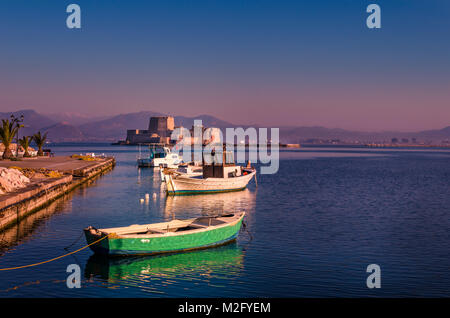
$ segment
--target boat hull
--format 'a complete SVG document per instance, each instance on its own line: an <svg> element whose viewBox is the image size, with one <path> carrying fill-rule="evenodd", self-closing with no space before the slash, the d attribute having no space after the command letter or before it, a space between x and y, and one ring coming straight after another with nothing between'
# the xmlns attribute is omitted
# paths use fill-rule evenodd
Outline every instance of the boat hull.
<svg viewBox="0 0 450 318"><path fill-rule="evenodd" d="M176 168L181 161L181 159L171 160L167 160L156 158L158 159L143 158L141 158L137 160L138 167L149 167L153 168L160 167L165 167Z"/></svg>
<svg viewBox="0 0 450 318"><path fill-rule="evenodd" d="M236 239L242 224L243 219L243 215L236 221L224 226L181 235L163 235L158 237L144 238L124 238L116 235L112 235L89 247L96 253L112 256L143 255L154 255L158 254L182 252L208 248L221 245L226 244ZM101 235L96 235L86 229L85 232L87 243L91 244L101 238Z"/></svg>
<svg viewBox="0 0 450 318"><path fill-rule="evenodd" d="M173 176L167 176L166 180L167 188L167 193L170 195L182 195L201 194L216 193L240 191L245 189L250 181L254 176L256 172L254 170L253 172L242 176L231 178L209 178L205 179L185 176L179 176L174 178Z"/></svg>

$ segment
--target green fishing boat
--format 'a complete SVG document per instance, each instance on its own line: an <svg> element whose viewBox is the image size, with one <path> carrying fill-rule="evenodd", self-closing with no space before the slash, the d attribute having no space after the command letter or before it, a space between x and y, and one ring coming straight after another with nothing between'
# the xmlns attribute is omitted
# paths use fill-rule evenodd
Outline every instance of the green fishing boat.
<svg viewBox="0 0 450 318"><path fill-rule="evenodd" d="M142 225L133 225L125 227L102 229L97 229L91 226L84 230L87 242L95 253L113 256L142 255L149 255L179 252L206 248L225 244L236 239L244 218L245 212L238 212L212 217L201 217L183 220L174 220L166 222Z"/></svg>

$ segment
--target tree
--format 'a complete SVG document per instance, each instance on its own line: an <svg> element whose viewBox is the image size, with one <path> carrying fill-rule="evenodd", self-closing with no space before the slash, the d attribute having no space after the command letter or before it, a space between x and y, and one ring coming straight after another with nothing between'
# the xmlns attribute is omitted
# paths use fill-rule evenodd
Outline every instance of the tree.
<svg viewBox="0 0 450 318"><path fill-rule="evenodd" d="M28 152L28 150L29 146L33 139L33 137L31 136L25 136L20 139L19 138L19 143L22 147L24 149L24 153L23 157L31 157L31 156Z"/></svg>
<svg viewBox="0 0 450 318"><path fill-rule="evenodd" d="M10 146L12 142L15 135L17 134L18 128L14 123L12 120L11 122L7 119L2 119L2 126L0 126L0 139L2 142L5 148L3 154L3 159L8 159L13 157L13 154L10 148Z"/></svg>
<svg viewBox="0 0 450 318"><path fill-rule="evenodd" d="M37 131L39 132L35 134L34 133L33 138L38 148L38 152L37 155L39 156L43 156L43 152L42 148L44 145L47 138L47 133L46 133L43 135L42 136L40 131Z"/></svg>

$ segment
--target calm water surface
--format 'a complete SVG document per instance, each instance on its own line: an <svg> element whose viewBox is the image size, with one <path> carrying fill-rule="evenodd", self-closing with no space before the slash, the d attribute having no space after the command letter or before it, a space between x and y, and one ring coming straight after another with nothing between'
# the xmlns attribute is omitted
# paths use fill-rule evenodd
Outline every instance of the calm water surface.
<svg viewBox="0 0 450 318"><path fill-rule="evenodd" d="M258 187L252 182L247 190L235 193L177 197L166 197L158 172L148 169L137 169L135 162L137 151L134 147L72 145L51 147L57 155L90 152L111 154L117 158L117 165L113 171L60 199L15 227L0 235L0 268L30 264L65 254L65 248L77 240L85 226L110 227L166 221L173 217L186 218L242 209L247 211L246 221L248 230L241 233L236 243L213 249L167 256L130 258L110 260L95 256L87 249L68 257L36 267L0 273L0 297L258 297L339 297L450 296L450 152L446 150L327 148L308 148L282 152L279 172L274 175L258 175ZM366 287L366 266L373 263L381 265L382 289L371 290ZM80 290L66 288L66 269L69 264L80 264L83 279ZM83 237L69 248L73 250L86 244ZM138 201L147 193L152 197L147 205Z"/></svg>

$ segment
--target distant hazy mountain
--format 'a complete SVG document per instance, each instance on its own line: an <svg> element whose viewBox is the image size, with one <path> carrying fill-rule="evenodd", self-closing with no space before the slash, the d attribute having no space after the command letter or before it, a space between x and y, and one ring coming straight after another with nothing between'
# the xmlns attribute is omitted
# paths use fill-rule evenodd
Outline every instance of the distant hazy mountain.
<svg viewBox="0 0 450 318"><path fill-rule="evenodd" d="M91 116L83 114L69 112L65 112L63 113L42 114L45 116L52 119L57 122L63 122L76 126L89 123L98 121L105 120L112 117L113 116Z"/></svg>
<svg viewBox="0 0 450 318"><path fill-rule="evenodd" d="M350 131L342 129L336 128L332 129L318 126L314 126L312 127L286 127L280 128L280 141L288 143L303 143L310 139L337 140L364 140L369 139L373 137L377 138L379 136L374 133L369 133L354 131Z"/></svg>
<svg viewBox="0 0 450 318"><path fill-rule="evenodd" d="M434 139L438 138L450 138L450 126L449 126L442 129L436 130L431 130L423 131L416 133L415 132L416 136L419 136L425 138L430 138Z"/></svg>
<svg viewBox="0 0 450 318"><path fill-rule="evenodd" d="M444 141L450 141L450 127L437 130L432 130L417 132L397 132L393 131L377 132L369 132L353 131L341 129L333 129L322 127L284 127L280 129L280 138L281 142L294 143L304 143L310 142L314 139L331 140L338 140L342 142L354 142L369 143L373 142L380 143L390 143L395 137L399 142L403 139L408 140L408 144L415 138L417 143L440 143Z"/></svg>
<svg viewBox="0 0 450 318"><path fill-rule="evenodd" d="M94 141L97 140L107 140L112 141L126 138L126 129L148 129L149 121L150 117L157 116L168 116L165 114L149 111L143 111L136 113L122 114L103 120L81 125L79 127L88 140ZM176 116L174 117L175 125L190 128L193 124L195 119L201 119L204 126L209 127L216 127L220 128L233 127L234 125L209 115L199 115L201 116L192 117Z"/></svg>
<svg viewBox="0 0 450 318"><path fill-rule="evenodd" d="M24 121L23 123L25 127L19 130L20 137L26 135L31 135L35 133L40 129L44 127L50 126L56 123L56 121L46 116L40 114L33 110L28 109L22 110L14 112L0 112L0 119L9 119L12 113L15 117L19 117L24 114Z"/></svg>
<svg viewBox="0 0 450 318"><path fill-rule="evenodd" d="M228 127L235 127L236 125L219 119L215 117L208 115L200 115L198 116L193 117L175 116L174 118L176 127L177 126L182 126L187 128L191 128L194 123L194 120L201 120L204 127L214 127L224 129Z"/></svg>
<svg viewBox="0 0 450 318"><path fill-rule="evenodd" d="M151 111L144 111L100 118L90 118L82 115L70 113L43 115L33 110L29 109L13 112L17 118L23 113L25 127L20 130L20 135L31 135L39 130L48 132L49 141L56 142L79 142L86 141L98 142L124 140L126 136L126 129L148 129L149 119L153 116L165 116L165 114ZM444 141L450 142L450 126L440 129L415 132L397 132L393 131L381 132L364 132L341 129L333 129L317 126L313 127L280 127L280 143L306 143L321 140L338 140L342 142L384 142L389 143L394 138L407 140L411 143L414 137L416 142L427 143L440 143ZM222 129L239 126L232 123L227 122L210 115L200 115L195 117L175 116L175 125L190 128L193 124L195 119L201 119L204 127L217 127ZM12 112L0 112L0 118L9 118Z"/></svg>
<svg viewBox="0 0 450 318"><path fill-rule="evenodd" d="M122 114L98 121L81 125L80 124L79 128L87 139L93 141L105 140L110 141L122 139L125 139L127 129L148 129L149 121L150 117L155 116L164 116L164 114L150 111L143 111L135 113Z"/></svg>
<svg viewBox="0 0 450 318"><path fill-rule="evenodd" d="M53 142L77 142L85 140L87 138L83 134L80 129L66 122L61 122L41 129L41 133L45 133L46 131L47 135L48 141Z"/></svg>

